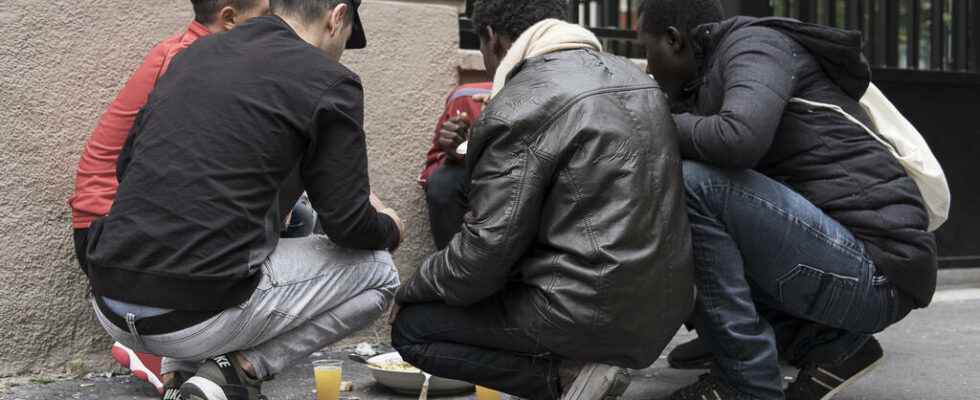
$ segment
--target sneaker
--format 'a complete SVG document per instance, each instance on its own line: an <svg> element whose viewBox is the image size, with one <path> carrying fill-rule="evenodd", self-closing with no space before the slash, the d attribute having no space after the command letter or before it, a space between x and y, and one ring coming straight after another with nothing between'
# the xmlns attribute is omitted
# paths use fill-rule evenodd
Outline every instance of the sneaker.
<svg viewBox="0 0 980 400"><path fill-rule="evenodd" d="M698 381L673 393L667 400L755 400L751 397L743 394L717 376L710 374L705 374L700 376Z"/></svg>
<svg viewBox="0 0 980 400"><path fill-rule="evenodd" d="M261 394L261 381L248 377L239 364L237 359L231 353L207 359L194 376L187 380L180 388L180 393L184 400L264 400L267 398Z"/></svg>
<svg viewBox="0 0 980 400"><path fill-rule="evenodd" d="M174 378L164 384L161 400L184 400L181 394L180 387L193 375L178 371L174 373Z"/></svg>
<svg viewBox="0 0 980 400"><path fill-rule="evenodd" d="M857 353L838 365L813 365L804 367L799 373L797 379L789 385L786 394L786 400L829 400L838 393L864 376L878 365L883 358L883 351L879 342L872 337Z"/></svg>
<svg viewBox="0 0 980 400"><path fill-rule="evenodd" d="M706 347L701 338L696 338L674 348L668 355L668 363L672 368L679 369L710 369L713 363L713 355Z"/></svg>
<svg viewBox="0 0 980 400"><path fill-rule="evenodd" d="M631 380L628 370L623 368L604 364L594 363L581 366L573 381L563 393L559 399L564 400L597 400L618 399L626 390Z"/></svg>
<svg viewBox="0 0 980 400"><path fill-rule="evenodd" d="M117 342L112 347L111 352L114 359L122 366L129 369L132 375L153 385L160 394L164 394L164 387L160 378L160 373L161 357L150 354L137 352Z"/></svg>

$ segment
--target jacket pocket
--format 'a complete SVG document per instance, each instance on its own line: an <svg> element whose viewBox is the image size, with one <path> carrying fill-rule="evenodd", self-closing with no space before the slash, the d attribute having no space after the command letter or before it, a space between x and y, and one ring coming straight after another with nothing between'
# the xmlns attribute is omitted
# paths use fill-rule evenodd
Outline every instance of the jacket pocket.
<svg viewBox="0 0 980 400"><path fill-rule="evenodd" d="M841 326L846 318L858 291L858 278L826 272L818 268L802 264L799 264L790 271L778 279L778 297L781 304L788 311L798 316L818 322L833 326Z"/></svg>

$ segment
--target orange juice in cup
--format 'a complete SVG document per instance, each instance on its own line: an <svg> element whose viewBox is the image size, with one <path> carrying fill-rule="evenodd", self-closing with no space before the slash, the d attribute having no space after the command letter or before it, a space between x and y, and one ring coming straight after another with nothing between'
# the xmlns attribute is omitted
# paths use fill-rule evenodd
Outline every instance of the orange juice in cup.
<svg viewBox="0 0 980 400"><path fill-rule="evenodd" d="M315 383L317 396L317 400L338 400L339 396L343 361L339 360L318 360L313 362L314 367Z"/></svg>
<svg viewBox="0 0 980 400"><path fill-rule="evenodd" d="M500 393L492 389L487 388L477 385L476 388L476 395L478 400L502 400L502 397Z"/></svg>

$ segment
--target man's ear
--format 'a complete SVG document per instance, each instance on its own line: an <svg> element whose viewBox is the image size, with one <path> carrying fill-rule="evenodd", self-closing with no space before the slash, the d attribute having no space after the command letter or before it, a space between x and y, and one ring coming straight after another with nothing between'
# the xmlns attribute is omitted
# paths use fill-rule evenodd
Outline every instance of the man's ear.
<svg viewBox="0 0 980 400"><path fill-rule="evenodd" d="M667 28L665 35L666 40L668 45L675 54L679 54L685 49L686 45L686 37L675 27L672 26Z"/></svg>
<svg viewBox="0 0 980 400"><path fill-rule="evenodd" d="M505 36L497 34L489 25L487 28L488 43L492 52L497 56L497 58L502 60L505 56L512 44L510 40Z"/></svg>
<svg viewBox="0 0 980 400"><path fill-rule="evenodd" d="M218 20L219 24L224 31L228 31L232 29L237 24L239 17L238 10L230 6L226 6L221 9L218 14Z"/></svg>
<svg viewBox="0 0 980 400"><path fill-rule="evenodd" d="M347 22L347 13L350 12L350 8L347 4L342 2L333 8L330 12L327 19L327 31L335 34L341 30Z"/></svg>
<svg viewBox="0 0 980 400"><path fill-rule="evenodd" d="M491 26L487 26L482 33L486 40L485 42L488 49L490 49L496 55L496 47L498 46L497 42L498 38Z"/></svg>

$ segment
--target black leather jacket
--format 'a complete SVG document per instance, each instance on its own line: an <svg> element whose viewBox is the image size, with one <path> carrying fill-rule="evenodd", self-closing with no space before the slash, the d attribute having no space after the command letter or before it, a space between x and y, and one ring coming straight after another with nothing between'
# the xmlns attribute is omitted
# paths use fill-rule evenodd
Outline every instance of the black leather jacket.
<svg viewBox="0 0 980 400"><path fill-rule="evenodd" d="M475 125L466 160L470 179L469 208L462 229L445 249L430 256L400 290L396 299L404 303L440 301L464 307L496 295L504 301L510 324L532 331L548 349L567 358L604 362L638 369L652 364L691 310L693 295L691 245L676 132L665 97L658 84L627 59L588 50L572 50L532 58L516 68L503 91L494 98Z"/></svg>

